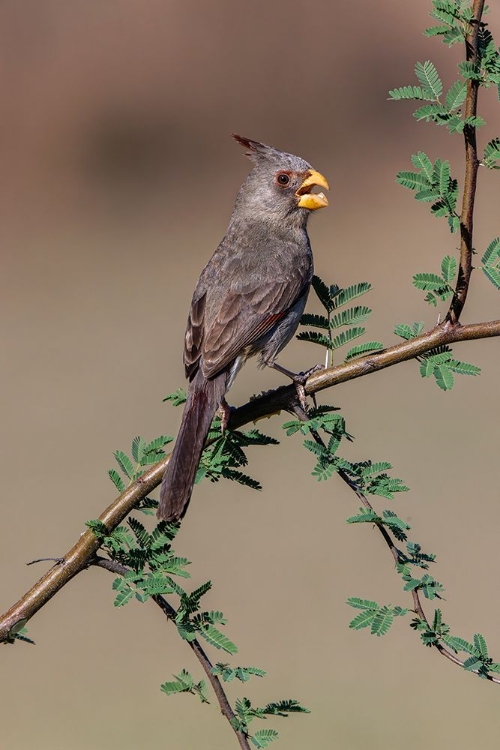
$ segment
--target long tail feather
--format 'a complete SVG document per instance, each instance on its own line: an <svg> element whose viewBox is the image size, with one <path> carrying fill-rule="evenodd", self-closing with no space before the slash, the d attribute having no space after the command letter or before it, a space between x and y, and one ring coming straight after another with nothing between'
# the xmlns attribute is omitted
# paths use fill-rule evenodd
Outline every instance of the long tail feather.
<svg viewBox="0 0 500 750"><path fill-rule="evenodd" d="M185 514L190 501L197 470L211 422L226 392L227 372L223 372L208 381L199 370L189 387L188 397L184 411L180 429L174 449L161 484L160 499L157 515L160 520L171 521L180 520Z"/></svg>

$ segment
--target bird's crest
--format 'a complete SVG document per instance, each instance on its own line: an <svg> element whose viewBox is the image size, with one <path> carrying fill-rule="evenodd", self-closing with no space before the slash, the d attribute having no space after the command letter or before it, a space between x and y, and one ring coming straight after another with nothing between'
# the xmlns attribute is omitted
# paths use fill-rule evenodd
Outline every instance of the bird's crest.
<svg viewBox="0 0 500 750"><path fill-rule="evenodd" d="M267 158L278 155L281 153L272 147L239 135L232 132L232 137L241 145L248 149L245 153L246 156L255 162L262 158Z"/></svg>

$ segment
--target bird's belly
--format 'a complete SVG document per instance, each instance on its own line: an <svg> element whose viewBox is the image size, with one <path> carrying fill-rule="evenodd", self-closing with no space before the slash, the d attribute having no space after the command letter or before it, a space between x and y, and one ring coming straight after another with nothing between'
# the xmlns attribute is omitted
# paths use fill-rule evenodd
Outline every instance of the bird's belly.
<svg viewBox="0 0 500 750"><path fill-rule="evenodd" d="M307 293L305 293L275 326L253 344L251 353L246 356L251 356L255 354L259 354L260 362L261 366L268 365L272 365L280 352L288 343L294 335L298 326L306 304L307 298Z"/></svg>

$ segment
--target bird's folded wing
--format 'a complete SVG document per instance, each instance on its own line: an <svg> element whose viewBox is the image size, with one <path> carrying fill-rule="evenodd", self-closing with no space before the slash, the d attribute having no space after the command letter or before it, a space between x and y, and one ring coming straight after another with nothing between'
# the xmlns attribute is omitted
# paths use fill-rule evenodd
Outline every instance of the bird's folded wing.
<svg viewBox="0 0 500 750"><path fill-rule="evenodd" d="M197 369L202 349L204 330L206 299L206 294L204 293L198 298L194 297L191 305L185 337L184 361L186 377L190 379Z"/></svg>
<svg viewBox="0 0 500 750"><path fill-rule="evenodd" d="M206 377L212 377L227 366L248 347L271 331L274 327L303 295L308 288L302 274L298 273L291 279L270 281L238 293L230 293L226 295L215 318L209 328L206 320L201 350L203 373Z"/></svg>

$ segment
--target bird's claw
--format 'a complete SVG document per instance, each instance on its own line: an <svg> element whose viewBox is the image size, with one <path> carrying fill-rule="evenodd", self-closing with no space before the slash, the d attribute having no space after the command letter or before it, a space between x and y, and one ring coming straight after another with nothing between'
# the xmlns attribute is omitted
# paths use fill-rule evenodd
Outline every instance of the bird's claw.
<svg viewBox="0 0 500 750"><path fill-rule="evenodd" d="M290 378L296 387L297 395L300 404L305 413L307 413L307 397L305 389L305 385L311 374L324 369L323 365L318 364L307 370L299 373L294 373L282 367L276 363L270 365ZM315 409L317 407L315 394L311 394Z"/></svg>

